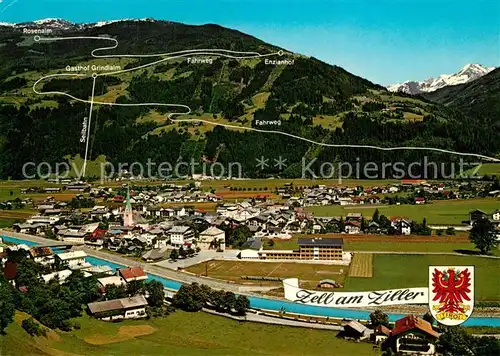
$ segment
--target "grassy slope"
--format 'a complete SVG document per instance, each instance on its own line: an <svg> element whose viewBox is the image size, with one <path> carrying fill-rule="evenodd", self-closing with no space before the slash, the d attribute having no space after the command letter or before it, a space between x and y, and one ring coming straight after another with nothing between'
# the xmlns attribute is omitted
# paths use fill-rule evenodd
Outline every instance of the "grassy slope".
<svg viewBox="0 0 500 356"><path fill-rule="evenodd" d="M68 354L89 355L228 355L322 355L327 350L333 354L352 355L376 355L370 344L360 344L337 339L334 332L238 322L202 313L193 313L176 312L168 317L143 321L130 321L112 324L90 319L85 316L80 318L81 330L68 333L59 333L60 340L48 340L44 338L30 338L18 324L12 324L8 327L6 336L0 336L0 355L63 355ZM121 326L140 326L149 325L157 330L152 334L106 345L91 345L83 339L97 336L101 339L116 336Z"/></svg>
<svg viewBox="0 0 500 356"><path fill-rule="evenodd" d="M471 175L472 176L482 176L486 175L493 176L493 175L500 176L500 164L496 163L484 163L479 167L475 167L468 170L463 173L463 175L467 176Z"/></svg>

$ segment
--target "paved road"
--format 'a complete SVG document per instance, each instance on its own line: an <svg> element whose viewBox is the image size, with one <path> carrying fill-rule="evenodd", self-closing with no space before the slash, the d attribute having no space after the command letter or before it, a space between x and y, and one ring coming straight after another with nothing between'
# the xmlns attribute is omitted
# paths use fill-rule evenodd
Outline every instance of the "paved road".
<svg viewBox="0 0 500 356"><path fill-rule="evenodd" d="M80 249L84 250L88 255L100 258L112 262L123 265L131 266L135 265L140 266L147 272L159 276L184 283L195 283L205 284L216 289L222 289L237 292L239 291L239 286L228 282L220 281L200 276L189 274L184 272L180 272L153 264L149 264L131 260L121 256L113 255L103 251L98 251L84 247L77 247Z"/></svg>
<svg viewBox="0 0 500 356"><path fill-rule="evenodd" d="M247 313L246 318L248 321L271 324L290 326L310 328L328 330L334 330L338 331L343 330L342 326L335 325L331 325L316 323L303 322L286 319L283 319L275 317L271 317L259 314Z"/></svg>
<svg viewBox="0 0 500 356"><path fill-rule="evenodd" d="M317 323L313 323L280 318L281 317L276 317L265 315L258 311L252 311L248 312L245 316L235 316L227 314L217 312L211 309L203 308L203 311L214 315L218 315L235 320L255 322L267 324L281 325L299 327L303 327L316 329L331 330L339 331L343 330L343 326Z"/></svg>
<svg viewBox="0 0 500 356"><path fill-rule="evenodd" d="M153 264L167 268L172 269L185 268L207 261L214 259L220 259L237 260L238 250L227 250L221 253L213 251L201 251L196 255L192 257L184 259L180 259L176 261L166 260L159 262Z"/></svg>
<svg viewBox="0 0 500 356"><path fill-rule="evenodd" d="M102 251L98 251L81 245L73 247L76 249L80 249L86 252L90 256L96 257L105 260L118 264L128 266L140 266L147 272L162 277L184 283L195 283L205 284L215 289L222 289L238 293L253 295L247 288L241 288L241 286L233 283L222 281L177 271L152 264L143 263L120 256ZM55 241L37 236L16 233L4 230L0 230L0 235L4 235L29 241L42 244L47 243L52 243ZM267 290L267 287L261 288L257 287L254 291L261 289L262 290Z"/></svg>
<svg viewBox="0 0 500 356"><path fill-rule="evenodd" d="M213 288L227 290L242 294L252 295L252 293L244 292L243 294L238 285L219 281L215 281L207 278L191 275L160 267L155 265L142 263L125 258L117 255L113 255L102 251L98 251L82 246L75 246L75 248L83 250L90 256L100 258L108 261L127 266L138 265L142 267L146 272L177 281L187 283L197 282L206 284ZM256 313L248 313L244 320L254 322L290 326L332 330L342 330L340 326L303 322L278 318L262 315L258 312ZM44 243L54 241L31 235L18 234L8 231L0 230L0 234L38 243Z"/></svg>

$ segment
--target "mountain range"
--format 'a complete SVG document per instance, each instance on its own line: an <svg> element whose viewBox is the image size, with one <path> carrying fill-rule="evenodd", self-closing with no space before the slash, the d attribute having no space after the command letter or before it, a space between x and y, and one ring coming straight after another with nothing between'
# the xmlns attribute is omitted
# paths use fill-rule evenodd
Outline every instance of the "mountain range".
<svg viewBox="0 0 500 356"><path fill-rule="evenodd" d="M406 81L406 82L389 86L388 90L392 92L400 92L414 95L416 94L432 92L447 86L463 84L473 81L489 73L495 69L495 67L488 67L478 64L466 64L459 72L452 74L443 74L436 78L430 78L423 81Z"/></svg>
<svg viewBox="0 0 500 356"><path fill-rule="evenodd" d="M170 119L166 107L94 105L89 140L89 156L91 160L103 158L110 163L152 162L219 162L226 167L233 162L240 162L244 177L303 177L302 163L312 161L311 169L318 173L322 162L353 162L420 161L424 155L436 162L449 162L458 156L421 151L403 151L387 152L370 149L329 147L327 144L381 146L422 146L493 155L500 153L500 133L491 129L499 119L488 110L468 111L441 98L390 92L384 87L315 58L291 52L247 34L214 24L196 26L150 19L113 21L90 24L75 24L59 19L48 19L29 23L4 25L0 33L0 120L0 178L19 178L25 162L46 162L54 164L83 153L86 149L81 134L90 106L61 95L35 95L32 85L42 77L66 73L67 66L92 64L118 66L129 72L101 77L96 81L94 101L125 104L146 103L173 103L190 106L192 113L178 117L188 121L178 123ZM55 36L78 37L109 36L118 40L118 47L98 54L150 54L202 49L217 49L268 54L284 51L289 65L273 64L261 57L239 60L218 56L206 56L211 60L193 64L184 57L158 63L158 56L147 58L120 56L109 58L94 58L89 54L103 43L88 39L65 41L34 41L34 36L22 33L25 28L52 29ZM86 101L92 96L92 79L88 77L74 78L65 76L48 78L38 84L38 91L65 92ZM492 103L487 85L480 84L497 70L475 81L482 86L470 93L467 86L461 95L477 102ZM264 169L256 166L256 160L262 158L287 160L284 170L270 165ZM308 142L276 133L291 134L309 140ZM498 78L494 75L491 82L498 83ZM256 128L265 132L248 131Z"/></svg>
<svg viewBox="0 0 500 356"><path fill-rule="evenodd" d="M422 94L425 98L454 109L468 116L477 118L486 117L491 119L494 123L492 129L500 130L500 102L500 68L498 68L476 80L463 84L445 87L434 92Z"/></svg>
<svg viewBox="0 0 500 356"><path fill-rule="evenodd" d="M71 22L63 19L57 18L45 18L47 19L42 19L31 22L15 23L0 22L0 26L6 27L19 28L40 28L42 27L46 29L48 28L56 30L82 30L88 28L97 27L101 27L112 23L121 22L155 22L155 20L150 18L138 19L124 19L108 21L103 21L95 23L82 23L80 24Z"/></svg>

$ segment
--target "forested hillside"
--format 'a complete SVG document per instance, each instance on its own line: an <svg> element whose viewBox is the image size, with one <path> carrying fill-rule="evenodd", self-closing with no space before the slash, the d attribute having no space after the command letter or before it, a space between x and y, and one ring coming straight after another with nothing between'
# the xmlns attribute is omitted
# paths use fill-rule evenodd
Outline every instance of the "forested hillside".
<svg viewBox="0 0 500 356"><path fill-rule="evenodd" d="M488 74L470 83L453 86L449 86L441 89L434 92L425 94L428 99L456 109L464 114L474 118L488 118L492 120L492 124L498 129L500 129L500 68L497 68Z"/></svg>
<svg viewBox="0 0 500 356"><path fill-rule="evenodd" d="M151 102L188 105L193 113L173 118L209 120L212 124L194 122L176 122L167 118L172 108L163 107L126 107L94 105L89 148L90 160L104 154L109 162L169 162L173 164L180 161L219 162L226 166L231 162L241 162L246 177L300 176L302 159L318 161L312 166L318 168L321 162L408 161L419 160L425 155L439 163L459 159L450 155L411 151L383 152L370 149L335 149L316 145L283 135L224 128L216 124L227 124L264 130L282 131L322 143L375 145L387 147L398 146L426 146L494 156L500 152L500 134L487 125L489 118L474 118L422 98L390 93L380 86L317 59L287 52L284 48L285 55L278 58L293 61L293 65L266 65L264 58L238 59L204 55L212 60L211 64L191 64L184 58L177 58L138 70L97 78L94 101L128 104ZM43 76L65 72L66 65L115 65L127 70L155 61L160 58L93 58L89 55L94 49L111 45L108 41L89 40L36 42L16 28L0 28L0 174L0 178L21 178L23 164L27 162L62 162L64 156L82 154L86 143L81 141L82 121L88 116L89 106L61 95L34 95L32 88L34 83ZM240 32L214 25L194 26L159 21L139 22L122 21L99 27L72 28L57 34L64 36L111 36L119 41L118 49L98 52L101 54L152 54L197 49L218 49L265 54L275 53L281 49ZM45 80L39 84L38 90L64 92L85 100L91 98L92 78L59 77ZM285 159L288 167L281 169L272 165L263 169L256 167L256 160L265 157L271 159L281 157Z"/></svg>

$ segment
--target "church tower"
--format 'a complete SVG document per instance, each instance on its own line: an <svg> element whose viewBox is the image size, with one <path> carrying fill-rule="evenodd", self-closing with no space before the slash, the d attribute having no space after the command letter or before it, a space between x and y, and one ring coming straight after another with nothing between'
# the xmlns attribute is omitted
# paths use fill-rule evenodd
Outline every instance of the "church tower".
<svg viewBox="0 0 500 356"><path fill-rule="evenodd" d="M130 227L134 226L132 206L130 200L130 191L128 186L127 189L126 205L123 217L123 223L125 227Z"/></svg>

